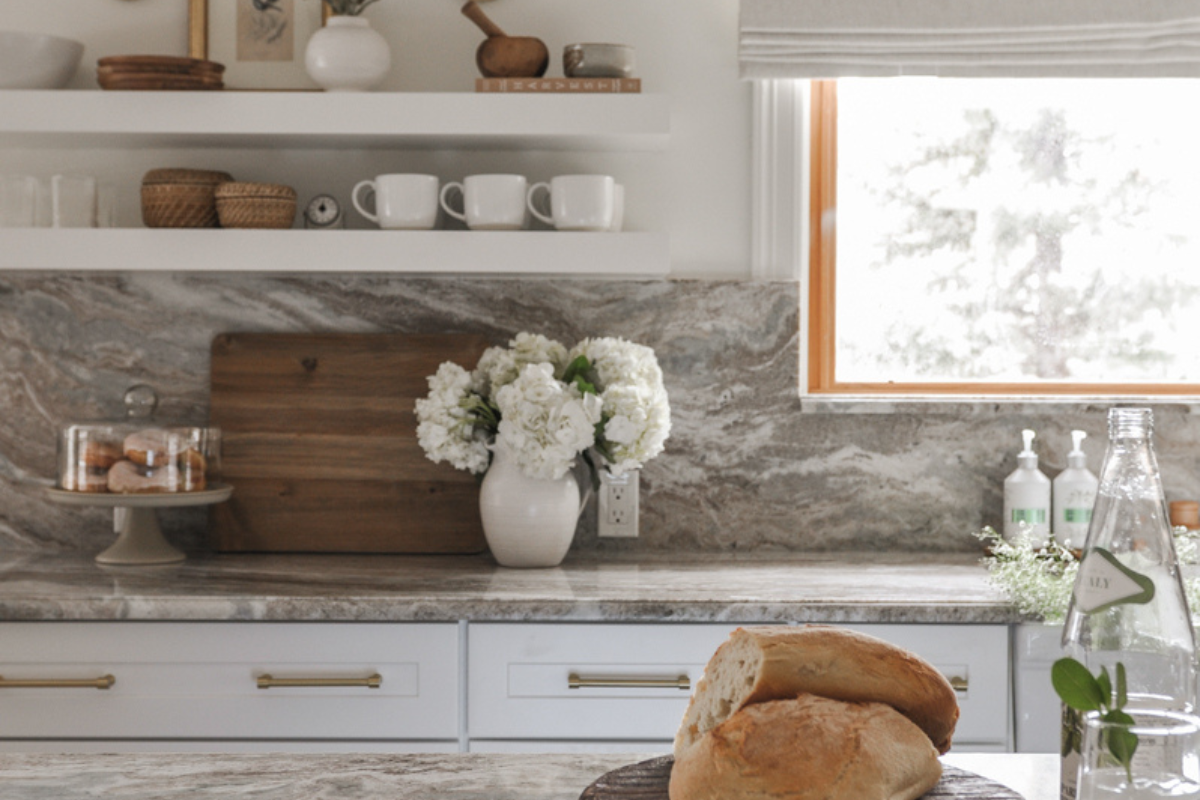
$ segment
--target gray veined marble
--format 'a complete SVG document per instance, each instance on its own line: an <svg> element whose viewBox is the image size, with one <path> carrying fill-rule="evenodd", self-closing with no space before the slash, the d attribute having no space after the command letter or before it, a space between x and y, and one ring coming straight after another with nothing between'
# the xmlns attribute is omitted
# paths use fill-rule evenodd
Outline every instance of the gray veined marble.
<svg viewBox="0 0 1200 800"><path fill-rule="evenodd" d="M521 570L498 568L488 557L204 555L179 565L150 568L99 567L87 554L25 554L0 557L0 620L448 621L571 621L741 623L759 622L924 623L1006 623L1020 619L1000 592L989 585L976 557L958 554L795 555L785 559L724 555L684 558L661 555L577 555L555 569Z"/></svg>
<svg viewBox="0 0 1200 800"><path fill-rule="evenodd" d="M127 755L0 755L4 800L182 800L576 800L583 790L606 772L658 754L627 754L603 755L288 755L149 754ZM1051 754L969 754L961 757L951 752L943 761L1012 787L1029 800L1048 800L1057 797L1059 757Z"/></svg>
<svg viewBox="0 0 1200 800"><path fill-rule="evenodd" d="M803 413L799 395L802 316L796 284L741 281L641 281L430 279L361 274L7 273L0 280L0 551L99 552L112 538L108 512L52 506L25 478L53 476L56 431L64 422L118 415L123 392L136 382L158 387L167 416L203 420L207 414L209 350L213 336L224 331L467 332L484 334L499 343L525 329L570 342L597 335L618 335L654 347L663 368L673 410L673 429L664 454L647 465L641 476L641 536L635 540L598 540L593 515L585 512L573 551L600 554L858 551L980 551L972 532L1000 521L1003 478L1014 468L1021 427L1035 427L1043 466L1051 475L1064 466L1072 427L1090 431L1085 447L1096 470L1105 444L1104 407L1091 404L1044 410L1026 404L992 414L967 414L903 404L893 413ZM1167 408L1156 419L1158 454L1169 499L1200 498L1200 423L1184 409ZM192 509L162 515L169 538L191 552L204 552L205 511Z"/></svg>
<svg viewBox="0 0 1200 800"><path fill-rule="evenodd" d="M5 800L80 800L99 797L115 800L350 800L575 800L591 781L608 771L641 758L637 755L581 756L395 755L266 755L167 754L127 756L0 755L0 772Z"/></svg>

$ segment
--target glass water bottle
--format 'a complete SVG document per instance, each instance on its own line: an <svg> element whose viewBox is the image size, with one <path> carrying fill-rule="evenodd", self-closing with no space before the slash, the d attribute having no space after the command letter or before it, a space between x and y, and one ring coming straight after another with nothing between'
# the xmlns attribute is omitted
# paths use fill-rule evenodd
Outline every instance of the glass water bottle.
<svg viewBox="0 0 1200 800"><path fill-rule="evenodd" d="M1114 678L1118 661L1125 666L1128 691L1127 710L1150 707L1189 710L1195 707L1196 677L1194 635L1153 447L1151 410L1143 408L1114 408L1109 411L1109 443L1102 467L1098 493L1063 631L1063 653L1084 663L1094 675L1103 665ZM1062 786L1062 800L1074 800L1080 728L1075 713L1064 707Z"/></svg>

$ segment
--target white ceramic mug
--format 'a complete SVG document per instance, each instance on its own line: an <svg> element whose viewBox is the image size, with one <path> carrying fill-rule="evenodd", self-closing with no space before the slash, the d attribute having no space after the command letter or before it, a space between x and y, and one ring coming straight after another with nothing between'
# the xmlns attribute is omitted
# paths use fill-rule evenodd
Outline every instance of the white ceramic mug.
<svg viewBox="0 0 1200 800"><path fill-rule="evenodd" d="M566 175L553 177L550 182L535 183L527 192L527 207L535 217L559 230L576 231L609 231L613 224L615 205L615 182L611 175ZM549 196L549 213L545 213L537 207L536 197L540 189L545 189Z"/></svg>
<svg viewBox="0 0 1200 800"><path fill-rule="evenodd" d="M527 182L525 176L506 174L482 174L468 176L461 182L449 182L441 189L440 200L442 208L451 216L465 223L471 230L522 230L526 224L526 196ZM461 211L451 206L448 199L452 191L462 195L463 207Z"/></svg>
<svg viewBox="0 0 1200 800"><path fill-rule="evenodd" d="M360 181L352 190L351 199L354 206L361 215L384 229L417 230L429 230L435 226L437 218L439 180L437 176L421 174L386 174L377 176L374 180ZM375 213L368 211L360 199L360 190L368 189L374 196Z"/></svg>
<svg viewBox="0 0 1200 800"><path fill-rule="evenodd" d="M38 194L38 181L35 177L19 175L0 175L0 227L31 227L35 225Z"/></svg>
<svg viewBox="0 0 1200 800"><path fill-rule="evenodd" d="M97 226L97 180L91 175L65 175L59 174L51 177L51 205L52 227L59 228L90 228Z"/></svg>

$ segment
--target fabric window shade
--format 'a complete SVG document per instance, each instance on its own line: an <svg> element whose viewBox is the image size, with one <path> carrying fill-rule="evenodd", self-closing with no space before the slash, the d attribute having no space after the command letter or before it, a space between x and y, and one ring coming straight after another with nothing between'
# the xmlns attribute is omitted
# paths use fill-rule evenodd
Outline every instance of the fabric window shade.
<svg viewBox="0 0 1200 800"><path fill-rule="evenodd" d="M748 79L861 77L915 75L959 77L1200 77L1200 0L741 0L739 55L741 76Z"/></svg>

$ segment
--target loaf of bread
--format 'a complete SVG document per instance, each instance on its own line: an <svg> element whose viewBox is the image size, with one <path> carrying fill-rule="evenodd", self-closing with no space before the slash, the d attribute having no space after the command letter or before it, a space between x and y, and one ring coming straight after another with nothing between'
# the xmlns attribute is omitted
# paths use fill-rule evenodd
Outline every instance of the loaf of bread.
<svg viewBox="0 0 1200 800"><path fill-rule="evenodd" d="M907 718L886 704L845 702L803 693L794 699L770 701L744 708L713 728L675 759L670 775L669 800L914 800L932 788L942 775L938 755L925 733Z"/></svg>
<svg viewBox="0 0 1200 800"><path fill-rule="evenodd" d="M717 649L698 684L676 737L674 750L677 761L708 731L715 728L741 709L766 701L793 698L804 692L840 701L882 703L894 708L923 730L939 754L949 750L959 711L953 687L934 667L912 653L873 636L838 627L811 625L802 627L774 626L739 628Z"/></svg>

